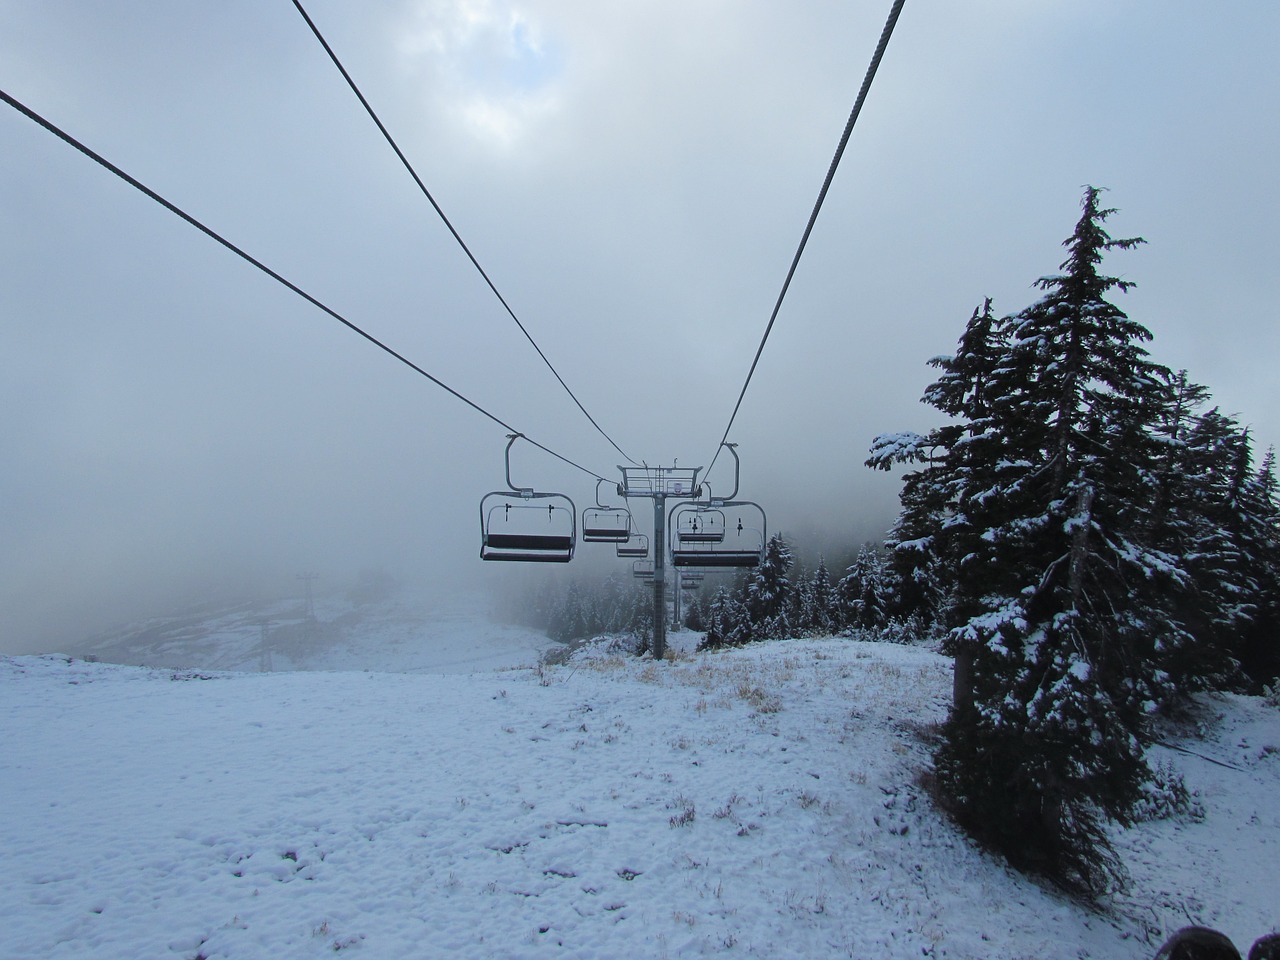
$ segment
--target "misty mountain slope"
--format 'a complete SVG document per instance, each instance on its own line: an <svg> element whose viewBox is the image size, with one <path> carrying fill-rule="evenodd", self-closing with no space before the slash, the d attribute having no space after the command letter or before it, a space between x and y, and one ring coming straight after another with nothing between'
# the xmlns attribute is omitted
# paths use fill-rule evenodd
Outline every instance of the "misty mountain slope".
<svg viewBox="0 0 1280 960"><path fill-rule="evenodd" d="M309 618L304 600L247 600L200 604L171 615L156 617L101 634L70 652L110 663L180 669L251 671L286 670L367 670L405 672L459 673L533 665L552 641L523 627L489 622L476 612L485 610L489 602L481 595L463 592L432 598L392 588L366 597L354 591L316 598Z"/></svg>
<svg viewBox="0 0 1280 960"><path fill-rule="evenodd" d="M375 957L949 957L1148 958L1165 934L1193 920L1218 927L1246 946L1276 920L1271 865L1277 862L1280 711L1249 698L1211 700L1204 721L1209 740L1184 745L1231 764L1232 770L1168 749L1167 759L1200 794L1204 819L1143 823L1119 841L1135 887L1109 914L1087 911L1019 876L974 848L935 811L919 786L931 725L943 718L949 693L949 661L926 651L892 645L831 640L775 643L659 664L584 652L570 665L457 676L347 673L198 674L29 657L0 660L0 712L7 743L0 760L0 949L3 956L264 958L351 955Z"/></svg>

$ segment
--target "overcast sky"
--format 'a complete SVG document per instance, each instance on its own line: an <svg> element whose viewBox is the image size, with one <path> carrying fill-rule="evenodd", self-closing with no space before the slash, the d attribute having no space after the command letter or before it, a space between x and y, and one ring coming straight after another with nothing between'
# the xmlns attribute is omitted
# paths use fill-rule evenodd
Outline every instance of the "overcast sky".
<svg viewBox="0 0 1280 960"><path fill-rule="evenodd" d="M899 480L862 467L872 435L937 423L918 399L931 378L928 358L951 351L971 310L987 295L1007 314L1035 300L1034 280L1057 269L1086 183L1109 188L1111 235L1149 241L1103 265L1137 284L1118 304L1153 332L1152 357L1209 386L1221 407L1252 426L1260 451L1280 440L1275 319L1280 6L1271 0L1214 5L1186 0L909 0L731 435L743 459L741 494L764 504L772 527L808 540L878 538L893 517ZM0 109L0 653L65 647L124 618L164 613L174 601L241 590L289 591L312 569L334 588L370 565L491 584L508 575L479 560L479 497L503 486L503 430L250 267L10 108ZM630 4L563 0L307 0L306 7L513 309L596 421L637 462L706 466L716 450L884 23L890 0L658 0ZM622 458L578 411L430 209L288 0L0 0L0 87L509 424L595 473L613 477ZM513 480L592 502L592 479L525 444L513 451ZM732 482L723 459L709 479L720 490ZM608 546L582 545L579 558L608 555Z"/></svg>

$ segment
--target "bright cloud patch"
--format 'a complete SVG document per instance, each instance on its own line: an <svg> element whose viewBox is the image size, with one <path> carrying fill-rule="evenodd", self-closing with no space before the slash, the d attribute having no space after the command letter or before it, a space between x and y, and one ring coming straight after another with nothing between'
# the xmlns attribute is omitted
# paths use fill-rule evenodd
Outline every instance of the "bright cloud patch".
<svg viewBox="0 0 1280 960"><path fill-rule="evenodd" d="M517 140L532 123L553 109L556 101L553 85L562 72L562 58L556 46L549 41L539 24L508 0L469 0L444 7L429 3L419 4L401 40L401 50L416 68L435 74L441 103L477 135L508 146Z"/></svg>

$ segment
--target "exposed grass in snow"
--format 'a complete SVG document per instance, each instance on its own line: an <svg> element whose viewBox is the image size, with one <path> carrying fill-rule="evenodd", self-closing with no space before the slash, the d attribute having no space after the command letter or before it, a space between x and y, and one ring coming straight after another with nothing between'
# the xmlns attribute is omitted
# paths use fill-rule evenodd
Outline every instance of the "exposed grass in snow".
<svg viewBox="0 0 1280 960"><path fill-rule="evenodd" d="M0 659L0 877L0 956L9 957L394 957L983 957L1149 957L1167 934L1191 921L1219 927L1245 946L1276 921L1273 864L1280 861L1280 712L1253 697L1210 700L1199 752L1238 767L1231 770L1174 750L1161 750L1160 759L1196 796L1204 816L1150 820L1117 840L1134 888L1101 910L1084 908L1006 868L973 846L934 809L920 784L928 769L928 736L944 715L950 688L950 662L930 652L896 645L830 640L775 643L715 654L682 653L658 664L587 647L562 664L460 676L331 673L224 674L151 670L46 658Z"/></svg>

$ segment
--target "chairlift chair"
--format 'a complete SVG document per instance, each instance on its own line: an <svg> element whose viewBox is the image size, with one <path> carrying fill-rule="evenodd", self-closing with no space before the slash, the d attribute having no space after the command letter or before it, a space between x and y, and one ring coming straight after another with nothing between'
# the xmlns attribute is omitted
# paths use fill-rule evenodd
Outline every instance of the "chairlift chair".
<svg viewBox="0 0 1280 960"><path fill-rule="evenodd" d="M532 492L527 495L497 491L486 495L481 504L482 537L481 556L482 560L541 562L567 562L572 559L575 545L575 509L571 501L562 494ZM525 502L545 499L546 504Z"/></svg>
<svg viewBox="0 0 1280 960"><path fill-rule="evenodd" d="M650 559L641 559L633 562L632 568L633 576L637 579L648 581L652 581L654 577L655 562Z"/></svg>
<svg viewBox="0 0 1280 960"><path fill-rule="evenodd" d="M763 508L754 502L736 499L739 487L740 463L735 443L721 442L734 458L735 472L733 490L727 499L711 499L699 504L681 504L672 510L671 558L673 566L679 568L746 568L758 566L762 560L767 536L767 521ZM698 511L718 514L727 521L722 524L723 535L718 540L686 539L681 536L681 525L686 519L679 514L697 515Z"/></svg>
<svg viewBox="0 0 1280 960"><path fill-rule="evenodd" d="M601 542L624 543L631 539L632 516L626 507L614 507L601 504L599 494L600 484L604 480L598 480L596 490L596 505L584 509L582 517L582 539L587 542Z"/></svg>
<svg viewBox="0 0 1280 960"><path fill-rule="evenodd" d="M571 499L562 494L536 491L531 488L520 488L511 483L509 454L512 445L521 434L511 434L506 450L507 480L510 491L492 491L482 498L480 508L482 539L480 555L482 560L533 562L568 562L573 557L577 536L577 510Z"/></svg>
<svg viewBox="0 0 1280 960"><path fill-rule="evenodd" d="M616 545L616 555L621 558L645 558L649 556L649 538L646 534L632 533L629 540L625 542L619 541Z"/></svg>
<svg viewBox="0 0 1280 960"><path fill-rule="evenodd" d="M682 539L674 522L671 547L672 566L683 568L746 568L759 566L765 548L767 523L763 508L752 501L712 501L713 509L722 511L727 520L725 534L721 539L714 541L703 540L689 541Z"/></svg>

